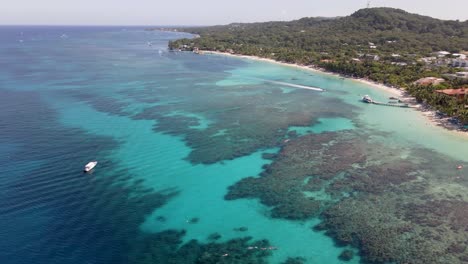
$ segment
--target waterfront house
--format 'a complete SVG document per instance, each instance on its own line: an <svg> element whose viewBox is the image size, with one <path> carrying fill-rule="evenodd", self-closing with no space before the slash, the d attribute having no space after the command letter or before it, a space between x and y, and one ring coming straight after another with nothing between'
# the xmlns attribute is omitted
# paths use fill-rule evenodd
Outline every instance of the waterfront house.
<svg viewBox="0 0 468 264"><path fill-rule="evenodd" d="M451 89L437 90L434 92L441 94L447 95L448 96L455 97L460 100L464 100L468 95L468 88L462 88L458 89Z"/></svg>
<svg viewBox="0 0 468 264"><path fill-rule="evenodd" d="M427 78L422 78L414 82L413 84L425 86L432 85L437 85L445 81L444 79L435 77L425 77Z"/></svg>

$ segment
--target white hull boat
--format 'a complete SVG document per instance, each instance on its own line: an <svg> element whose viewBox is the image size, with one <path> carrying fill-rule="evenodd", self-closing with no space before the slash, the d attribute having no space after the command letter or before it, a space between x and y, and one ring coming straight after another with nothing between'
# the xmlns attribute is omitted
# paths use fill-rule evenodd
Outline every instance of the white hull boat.
<svg viewBox="0 0 468 264"><path fill-rule="evenodd" d="M87 163L84 168L84 172L88 172L90 171L96 166L98 162L96 161L92 161L88 163Z"/></svg>
<svg viewBox="0 0 468 264"><path fill-rule="evenodd" d="M373 103L373 101L369 95L365 95L362 99L363 102L368 103Z"/></svg>

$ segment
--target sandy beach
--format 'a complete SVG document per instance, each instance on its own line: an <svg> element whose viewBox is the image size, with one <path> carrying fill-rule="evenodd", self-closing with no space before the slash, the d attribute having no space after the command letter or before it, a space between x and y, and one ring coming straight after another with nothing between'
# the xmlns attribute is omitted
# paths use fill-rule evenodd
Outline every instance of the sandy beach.
<svg viewBox="0 0 468 264"><path fill-rule="evenodd" d="M303 65L281 62L271 59L245 55L227 53L227 52L210 51L202 50L200 54L211 54L235 57L238 58L242 58L271 63L305 70L325 74L356 81L384 91L393 95L399 98L406 103L408 103L410 107L420 111L423 117L427 119L428 123L434 126L443 127L451 132L468 138L468 130L458 125L451 122L449 117L445 117L442 115L437 114L437 112L428 105L418 103L414 97L410 95L404 90L399 88L387 86L387 85L370 80L361 78L352 78L348 76L343 76L339 74L327 71L321 68L310 65Z"/></svg>

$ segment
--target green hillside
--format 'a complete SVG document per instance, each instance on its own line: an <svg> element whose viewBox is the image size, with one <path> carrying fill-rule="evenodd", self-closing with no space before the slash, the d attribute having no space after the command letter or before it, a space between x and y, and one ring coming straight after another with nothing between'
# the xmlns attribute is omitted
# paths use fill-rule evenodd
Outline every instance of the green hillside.
<svg viewBox="0 0 468 264"><path fill-rule="evenodd" d="M455 52L462 50L468 50L468 22L445 21L409 13L398 9L384 8L361 9L350 16L333 19L319 18L304 18L289 22L271 22L244 24L236 23L224 26L218 26L198 28L186 28L182 30L201 35L201 38L194 41L198 47L206 49L216 49L221 50L232 49L236 52L243 53L270 56L272 52L289 52L292 56L295 52L310 52L310 60L319 57L319 52L329 52L336 55L343 54L347 51L365 51L369 41L381 46L378 52L416 52L420 55L425 55L433 51L444 50ZM173 42L174 47L181 43L186 41ZM390 44L386 41L397 41ZM342 46L349 45L348 49Z"/></svg>

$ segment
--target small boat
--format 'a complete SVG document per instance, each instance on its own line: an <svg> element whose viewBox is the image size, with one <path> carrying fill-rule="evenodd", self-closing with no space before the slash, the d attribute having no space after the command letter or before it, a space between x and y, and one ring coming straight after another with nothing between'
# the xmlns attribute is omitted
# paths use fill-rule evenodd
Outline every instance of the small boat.
<svg viewBox="0 0 468 264"><path fill-rule="evenodd" d="M90 171L96 166L98 162L96 161L92 161L88 163L87 163L84 168L84 172L88 172Z"/></svg>
<svg viewBox="0 0 468 264"><path fill-rule="evenodd" d="M362 99L363 102L368 103L373 103L373 101L370 97L369 95L365 95Z"/></svg>

